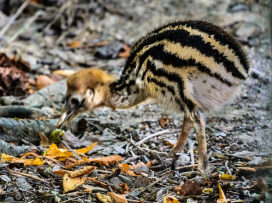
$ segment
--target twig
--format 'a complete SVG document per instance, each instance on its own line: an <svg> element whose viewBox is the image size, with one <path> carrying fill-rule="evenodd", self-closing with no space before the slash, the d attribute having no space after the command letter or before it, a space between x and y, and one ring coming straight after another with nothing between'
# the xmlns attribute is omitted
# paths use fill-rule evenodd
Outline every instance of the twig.
<svg viewBox="0 0 272 203"><path fill-rule="evenodd" d="M232 174L228 166L228 162L230 161L226 161L225 164L225 166L229 174L232 175Z"/></svg>
<svg viewBox="0 0 272 203"><path fill-rule="evenodd" d="M234 155L230 154L225 154L225 156L227 156L237 158L244 159L249 161L253 160L252 159L241 156Z"/></svg>
<svg viewBox="0 0 272 203"><path fill-rule="evenodd" d="M138 196L144 192L149 189L153 186L160 182L167 176L168 176L168 174L164 176L155 181L147 186L142 188L137 189L129 193L125 194L125 196L131 196L135 197L133 196ZM134 195L131 195L132 194Z"/></svg>
<svg viewBox="0 0 272 203"><path fill-rule="evenodd" d="M170 131L167 129L168 130L164 130L148 136L136 143L136 145L140 145L149 139L160 135L163 134L165 134L168 133L166 134L178 132L176 130L174 131Z"/></svg>
<svg viewBox="0 0 272 203"><path fill-rule="evenodd" d="M35 15L28 19L28 20L18 31L14 33L12 37L8 40L8 44L10 44L20 35L26 30L29 29L30 26L39 16L40 15L44 13L45 12L40 10L36 12Z"/></svg>
<svg viewBox="0 0 272 203"><path fill-rule="evenodd" d="M47 88L48 90L49 97L54 111L55 116L58 115L57 111L52 98L49 88Z"/></svg>
<svg viewBox="0 0 272 203"><path fill-rule="evenodd" d="M16 12L9 20L1 31L0 34L0 40L2 37L9 28L11 25L22 12L26 7L29 4L30 0L28 0L24 1L24 2Z"/></svg>
<svg viewBox="0 0 272 203"><path fill-rule="evenodd" d="M78 196L74 198L69 199L61 202L61 203L65 203L70 201L75 200L79 198L85 197L87 195L81 195L83 196Z"/></svg>
<svg viewBox="0 0 272 203"><path fill-rule="evenodd" d="M23 176L37 180L38 180L47 184L51 184L49 182L38 177L31 175L19 172L14 171L10 169L8 169L10 173L10 174L15 175L13 174L18 175L19 175Z"/></svg>
<svg viewBox="0 0 272 203"><path fill-rule="evenodd" d="M177 170L187 168L194 167L198 166L198 164L194 164L192 165L188 165L177 167L174 169ZM216 165L220 166L222 164L216 163L208 163L211 165L215 165L216 167Z"/></svg>
<svg viewBox="0 0 272 203"><path fill-rule="evenodd" d="M52 21L47 25L41 33L43 33L47 31L62 15L62 14L65 10L67 7L71 6L71 2L70 0L68 1L62 5Z"/></svg>
<svg viewBox="0 0 272 203"><path fill-rule="evenodd" d="M191 165L194 165L195 164L194 160L194 156L193 147L195 142L188 138L187 141L189 147L189 151L191 159Z"/></svg>
<svg viewBox="0 0 272 203"><path fill-rule="evenodd" d="M65 145L68 149L68 150L72 152L76 159L82 161L82 159L74 152L75 151L70 148L70 147L65 141L61 140L61 143Z"/></svg>

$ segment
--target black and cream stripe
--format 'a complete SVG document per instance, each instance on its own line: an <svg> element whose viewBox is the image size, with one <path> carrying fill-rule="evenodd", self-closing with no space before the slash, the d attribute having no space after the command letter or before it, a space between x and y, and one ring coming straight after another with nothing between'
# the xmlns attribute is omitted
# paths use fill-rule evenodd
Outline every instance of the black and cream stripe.
<svg viewBox="0 0 272 203"><path fill-rule="evenodd" d="M179 103L191 112L197 104L192 94L187 93L189 88L187 75L181 75L181 73L186 73L190 74L194 72L203 73L229 87L237 85L242 81L248 77L249 65L246 55L237 41L228 33L218 26L202 21L193 21L180 21L168 24L156 29L142 38L132 47L131 51L119 80L113 84L113 91L122 91L125 87L128 91L128 94L132 94L129 87L135 85L137 78L148 84L151 83L160 88L165 88L161 91L164 95L166 89L173 97L175 102Z"/></svg>

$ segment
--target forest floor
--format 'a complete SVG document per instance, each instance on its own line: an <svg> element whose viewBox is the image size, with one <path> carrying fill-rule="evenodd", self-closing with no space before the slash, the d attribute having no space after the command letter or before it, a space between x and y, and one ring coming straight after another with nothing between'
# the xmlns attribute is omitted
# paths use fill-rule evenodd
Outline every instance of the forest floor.
<svg viewBox="0 0 272 203"><path fill-rule="evenodd" d="M178 202L272 202L272 176L271 145L272 141L271 116L272 112L271 97L271 50L268 0L234 0L214 1L210 0L174 1L145 0L135 1L99 0L95 1L29 0L23 1L0 1L0 153L3 153L0 162L0 202L155 202L163 203ZM118 78L130 49L136 41L154 28L172 21L185 19L199 19L215 23L230 32L243 46L247 53L252 66L251 73L235 100L217 112L206 112L207 124L206 128L208 152L212 175L209 179L201 177L196 168L198 150L196 136L192 129L188 142L178 160L174 164L164 156L176 141L182 125L183 115L166 112L153 102L149 101L127 110L116 110L112 112L107 108L102 108L83 114L69 125L63 139L72 149L85 148L97 142L96 146L90 148L78 157L66 154L64 160L57 148L49 147L50 142L44 136L40 144L39 132L48 137L54 129L61 110L66 89L65 78L70 72L89 67L101 68ZM39 156L39 163L26 162ZM17 105L30 108L18 111ZM75 178L68 171L78 171ZM22 154L27 155L19 159L14 158ZM150 139L142 140L149 135ZM48 151L44 157L43 151Z"/></svg>

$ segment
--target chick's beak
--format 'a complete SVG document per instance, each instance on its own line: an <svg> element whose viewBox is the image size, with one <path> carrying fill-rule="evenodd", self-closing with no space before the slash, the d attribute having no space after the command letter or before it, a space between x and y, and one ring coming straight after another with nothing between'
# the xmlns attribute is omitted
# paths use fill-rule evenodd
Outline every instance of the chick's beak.
<svg viewBox="0 0 272 203"><path fill-rule="evenodd" d="M70 107L69 104L65 104L64 108L62 109L61 116L58 121L57 126L57 128L61 129L66 125L75 117L79 114L79 109L75 107Z"/></svg>

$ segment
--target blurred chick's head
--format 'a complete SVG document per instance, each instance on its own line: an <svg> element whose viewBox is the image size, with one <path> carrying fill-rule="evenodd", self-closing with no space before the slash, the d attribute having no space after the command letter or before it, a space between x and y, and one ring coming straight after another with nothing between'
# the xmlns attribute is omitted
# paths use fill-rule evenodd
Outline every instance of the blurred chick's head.
<svg viewBox="0 0 272 203"><path fill-rule="evenodd" d="M110 93L109 88L109 84L116 80L111 76L98 69L92 68L88 69L84 69L79 71L67 79L67 89L65 101L65 104L62 110L60 119L57 124L57 128L63 128L70 121L79 114L93 109L99 107L104 106L104 102L106 95Z"/></svg>

